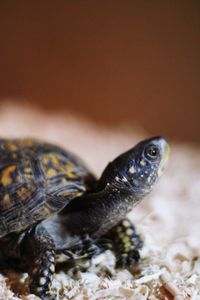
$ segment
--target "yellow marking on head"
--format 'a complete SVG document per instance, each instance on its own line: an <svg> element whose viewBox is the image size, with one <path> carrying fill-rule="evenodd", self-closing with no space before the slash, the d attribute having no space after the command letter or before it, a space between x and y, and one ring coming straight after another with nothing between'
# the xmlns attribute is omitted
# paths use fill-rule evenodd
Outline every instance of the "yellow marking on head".
<svg viewBox="0 0 200 300"><path fill-rule="evenodd" d="M122 223L123 226L125 227L129 227L130 224L128 220L124 220Z"/></svg>
<svg viewBox="0 0 200 300"><path fill-rule="evenodd" d="M50 176L52 176L58 173L57 172L55 169L51 168L47 170L47 174Z"/></svg>
<svg viewBox="0 0 200 300"><path fill-rule="evenodd" d="M18 148L16 144L12 143L8 143L4 146L9 150L12 151L16 151Z"/></svg>
<svg viewBox="0 0 200 300"><path fill-rule="evenodd" d="M164 153L160 163L160 167L159 169L163 170L165 167L168 161L169 156L170 152L170 147L167 143L164 150Z"/></svg>
<svg viewBox="0 0 200 300"><path fill-rule="evenodd" d="M12 183L12 179L10 175L11 173L15 171L16 167L15 165L12 165L3 170L1 180L2 185L6 186Z"/></svg>
<svg viewBox="0 0 200 300"><path fill-rule="evenodd" d="M131 166L129 170L130 173L133 174L134 174L136 170L135 170L134 166Z"/></svg>
<svg viewBox="0 0 200 300"><path fill-rule="evenodd" d="M10 202L10 198L9 194L5 194L3 198L3 205L4 209L6 209L10 208L11 203Z"/></svg>
<svg viewBox="0 0 200 300"><path fill-rule="evenodd" d="M168 161L169 156L170 152L170 148L168 144L166 144L164 151L163 157L162 158L158 169L157 174L159 177L163 174L163 171Z"/></svg>
<svg viewBox="0 0 200 300"><path fill-rule="evenodd" d="M142 159L140 162L141 167L142 166L145 166L145 161Z"/></svg>

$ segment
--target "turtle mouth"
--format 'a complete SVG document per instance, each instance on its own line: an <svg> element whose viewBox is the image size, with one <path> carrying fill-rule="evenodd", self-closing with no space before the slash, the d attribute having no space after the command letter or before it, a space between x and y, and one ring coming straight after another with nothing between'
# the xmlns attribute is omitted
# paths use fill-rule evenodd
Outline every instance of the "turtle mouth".
<svg viewBox="0 0 200 300"><path fill-rule="evenodd" d="M162 175L163 172L168 162L170 153L170 147L168 143L164 140L163 139L162 146L163 152L161 161L160 162L159 168L158 170L158 174L159 176Z"/></svg>

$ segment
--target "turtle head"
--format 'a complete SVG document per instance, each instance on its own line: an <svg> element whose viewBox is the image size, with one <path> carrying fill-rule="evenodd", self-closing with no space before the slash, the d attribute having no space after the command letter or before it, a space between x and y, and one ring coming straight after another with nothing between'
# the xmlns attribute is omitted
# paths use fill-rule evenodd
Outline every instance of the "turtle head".
<svg viewBox="0 0 200 300"><path fill-rule="evenodd" d="M73 220L73 228L77 227L78 232L82 231L87 233L91 232L96 236L100 236L107 232L116 224L137 204L149 193L156 182L161 175L166 165L169 154L169 146L165 139L161 137L155 137L141 142L131 149L119 156L107 165L101 177L97 183L95 190L92 191L83 195L84 199L80 197L73 200L66 208L68 213L77 212L77 214L70 218L70 224Z"/></svg>
<svg viewBox="0 0 200 300"><path fill-rule="evenodd" d="M102 176L105 180L107 175L107 184L114 186L118 189L128 189L130 193L135 195L140 198L149 192L162 174L165 167L167 163L169 154L169 146L167 142L164 138L160 137L155 137L150 139L142 141L133 148L117 157L114 161L110 163Z"/></svg>

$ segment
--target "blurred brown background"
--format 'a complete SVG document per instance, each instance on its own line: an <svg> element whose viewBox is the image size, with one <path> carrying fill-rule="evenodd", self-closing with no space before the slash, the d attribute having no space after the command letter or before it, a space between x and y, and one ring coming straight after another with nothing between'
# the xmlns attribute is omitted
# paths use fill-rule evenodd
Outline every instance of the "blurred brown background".
<svg viewBox="0 0 200 300"><path fill-rule="evenodd" d="M24 99L51 111L63 109L83 114L100 123L115 125L125 121L131 124L138 124L154 135L160 133L179 140L200 142L200 1L119 1L115 0L105 1L84 0L70 1L0 1L0 98L11 97Z"/></svg>

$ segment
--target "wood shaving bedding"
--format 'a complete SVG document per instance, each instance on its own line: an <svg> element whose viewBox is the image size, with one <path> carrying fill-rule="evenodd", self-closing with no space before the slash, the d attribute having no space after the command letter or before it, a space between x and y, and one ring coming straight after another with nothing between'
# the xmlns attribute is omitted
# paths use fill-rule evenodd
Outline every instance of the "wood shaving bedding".
<svg viewBox="0 0 200 300"><path fill-rule="evenodd" d="M93 259L91 265L86 272L81 272L75 277L71 271L66 274L64 270L54 276L52 289L55 299L92 300L113 299L148 300L161 299L173 299L178 300L185 299L200 300L200 241L199 237L200 225L200 150L197 146L185 144L173 144L171 156L167 170L154 190L129 216L137 227L138 232L143 236L145 243L141 252L142 258L139 266L125 270L114 270L115 258L109 251ZM50 115L27 106L22 108L11 103L6 102L0 106L0 137L18 137L31 136L57 143L80 155L98 176L110 160L123 151L131 147L141 139L149 136L140 129L123 127L115 128L99 128L92 123L79 116L74 117L66 113ZM28 279L26 273L22 276L14 272L6 271L4 275L0 275L0 299L18 300L16 299L33 300L40 299L33 295L28 295Z"/></svg>

